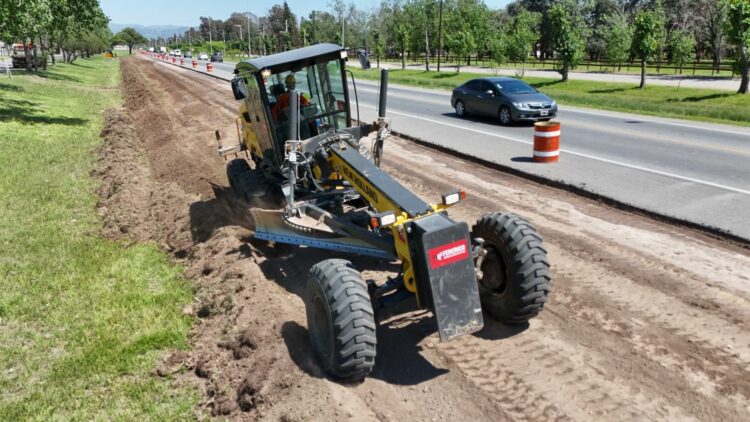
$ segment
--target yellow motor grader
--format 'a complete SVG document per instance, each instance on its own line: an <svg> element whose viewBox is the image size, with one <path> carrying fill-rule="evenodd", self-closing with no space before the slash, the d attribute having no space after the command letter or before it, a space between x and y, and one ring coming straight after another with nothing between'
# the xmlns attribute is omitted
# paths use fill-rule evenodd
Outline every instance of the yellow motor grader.
<svg viewBox="0 0 750 422"><path fill-rule="evenodd" d="M238 121L239 143L223 145L218 131L219 154L228 159L227 174L233 193L250 205L255 239L389 259L400 263L400 274L384 283L366 282L351 262L343 259L327 259L310 268L305 297L309 332L313 350L323 370L333 378L346 381L360 381L372 371L376 356L376 312L408 299L433 312L442 342L483 328L483 310L503 323L524 323L541 312L550 292L549 264L541 239L532 225L515 214L487 213L469 229L467 223L452 221L447 210L466 198L462 189L442 193L435 203L425 202L379 167L390 125L386 117L388 73L382 69L377 122L353 125L344 48L330 43L312 46L237 63L231 83L235 99L242 101ZM364 53L359 53L363 69L369 69L369 61Z"/></svg>

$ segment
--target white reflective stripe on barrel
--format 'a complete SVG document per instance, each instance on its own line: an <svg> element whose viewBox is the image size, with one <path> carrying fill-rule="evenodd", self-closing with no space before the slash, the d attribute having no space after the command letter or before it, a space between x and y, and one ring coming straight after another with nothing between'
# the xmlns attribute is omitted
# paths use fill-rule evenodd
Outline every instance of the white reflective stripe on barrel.
<svg viewBox="0 0 750 422"><path fill-rule="evenodd" d="M559 156L559 150L553 151L540 151L534 150L533 153L534 156L543 157L550 157Z"/></svg>
<svg viewBox="0 0 750 422"><path fill-rule="evenodd" d="M544 138L548 138L560 136L560 130L556 131L550 132L543 132L535 131L535 136L541 137Z"/></svg>

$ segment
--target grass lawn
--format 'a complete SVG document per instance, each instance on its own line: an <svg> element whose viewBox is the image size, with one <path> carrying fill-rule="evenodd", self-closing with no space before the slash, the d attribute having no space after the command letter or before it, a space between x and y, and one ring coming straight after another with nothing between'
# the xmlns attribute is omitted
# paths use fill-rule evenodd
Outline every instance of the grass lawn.
<svg viewBox="0 0 750 422"><path fill-rule="evenodd" d="M155 244L127 244L99 238L100 220L96 212L95 181L90 176L102 124L102 110L120 105L118 60L79 59L72 65L59 64L37 77L18 72L12 80L0 77L0 421L68 419L172 420L193 418L198 393L173 386L173 381L152 375L156 360L169 348L188 348L187 336L192 320L181 313L181 309L192 301L193 289Z"/></svg>
<svg viewBox="0 0 750 422"><path fill-rule="evenodd" d="M659 116L746 126L750 126L750 95L737 95L730 92L704 89L668 87L651 85L642 90L631 84L600 82L573 80L563 83L557 79L535 78L524 78L524 80L559 102L560 104ZM470 79L491 76L486 74L435 72L426 72L418 70L389 70L389 81L393 83L450 90ZM357 78L378 80L380 72L376 69L365 71L357 69L351 69Z"/></svg>

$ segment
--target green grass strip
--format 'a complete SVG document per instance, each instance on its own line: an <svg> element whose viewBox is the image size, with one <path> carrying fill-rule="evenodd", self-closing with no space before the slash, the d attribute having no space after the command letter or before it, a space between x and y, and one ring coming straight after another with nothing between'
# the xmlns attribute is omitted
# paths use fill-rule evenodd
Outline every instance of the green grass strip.
<svg viewBox="0 0 750 422"><path fill-rule="evenodd" d="M523 78L529 83L561 104L606 110L628 112L646 115L746 126L750 126L750 95L738 95L728 91L648 85L643 91L631 84L573 80L563 83L557 79L537 78ZM451 90L461 84L473 78L493 76L489 74L436 72L426 72L418 70L399 70L389 70L389 81L393 83L422 87ZM351 69L357 78L377 80L380 74L375 68L367 71Z"/></svg>
<svg viewBox="0 0 750 422"><path fill-rule="evenodd" d="M36 77L19 72L12 80L0 78L0 421L68 419L169 420L192 418L198 394L152 374L157 359L169 348L188 348L187 335L192 322L180 310L193 299L192 287L158 247L151 244L126 244L99 238L100 220L95 210L97 182L90 176L99 144L103 110L121 105L118 60L99 58L77 61L72 65L59 64Z"/></svg>

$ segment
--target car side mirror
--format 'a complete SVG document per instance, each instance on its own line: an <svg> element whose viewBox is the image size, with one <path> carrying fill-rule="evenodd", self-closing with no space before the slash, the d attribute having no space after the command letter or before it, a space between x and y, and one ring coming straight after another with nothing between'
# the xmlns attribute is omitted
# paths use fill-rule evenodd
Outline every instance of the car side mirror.
<svg viewBox="0 0 750 422"><path fill-rule="evenodd" d="M369 57L367 53L363 50L358 50L358 55L362 71L363 70L367 70L371 68Z"/></svg>
<svg viewBox="0 0 750 422"><path fill-rule="evenodd" d="M236 77L232 79L231 84L235 100L242 100L248 97L249 93L247 87L242 78Z"/></svg>

